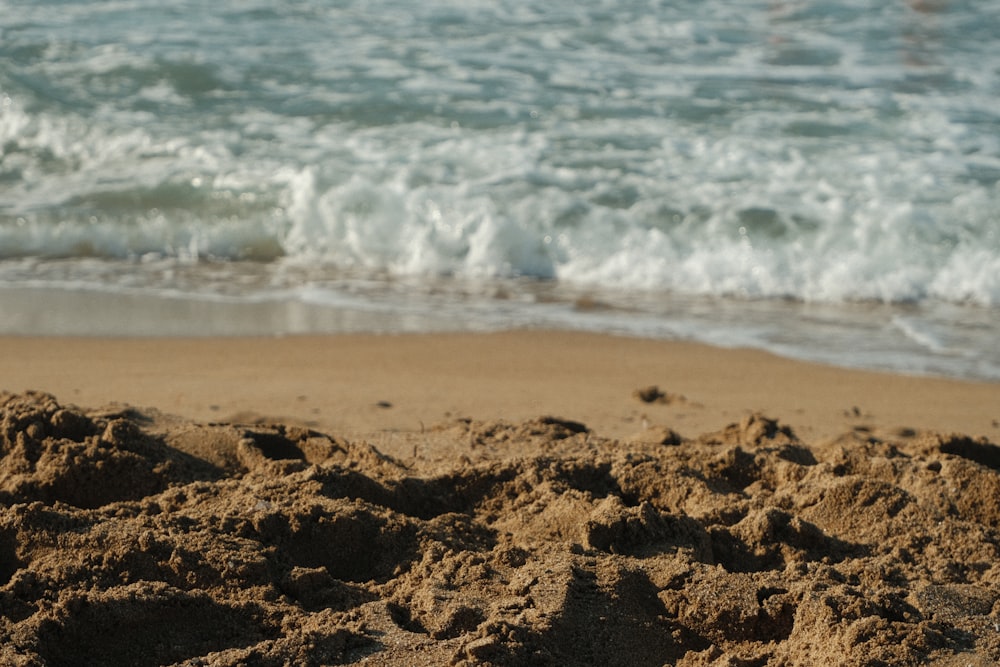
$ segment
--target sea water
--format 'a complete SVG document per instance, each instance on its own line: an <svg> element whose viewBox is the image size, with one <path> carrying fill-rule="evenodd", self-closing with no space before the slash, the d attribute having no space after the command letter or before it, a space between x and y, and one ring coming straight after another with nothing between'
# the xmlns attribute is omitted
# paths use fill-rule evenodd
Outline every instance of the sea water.
<svg viewBox="0 0 1000 667"><path fill-rule="evenodd" d="M351 331L493 330L514 327L550 327L762 347L784 355L856 366L1000 381L1000 6L993 0L786 1L403 0L0 0L0 334L274 334Z"/></svg>

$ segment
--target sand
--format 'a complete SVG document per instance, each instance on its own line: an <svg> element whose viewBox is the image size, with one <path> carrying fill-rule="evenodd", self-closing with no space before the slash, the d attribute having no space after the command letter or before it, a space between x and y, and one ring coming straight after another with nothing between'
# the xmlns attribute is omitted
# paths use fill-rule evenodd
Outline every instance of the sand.
<svg viewBox="0 0 1000 667"><path fill-rule="evenodd" d="M0 665L664 665L989 665L1000 658L1000 385L883 375L792 362L759 352L578 334L518 332L506 334L262 339L0 339L0 519Z"/></svg>

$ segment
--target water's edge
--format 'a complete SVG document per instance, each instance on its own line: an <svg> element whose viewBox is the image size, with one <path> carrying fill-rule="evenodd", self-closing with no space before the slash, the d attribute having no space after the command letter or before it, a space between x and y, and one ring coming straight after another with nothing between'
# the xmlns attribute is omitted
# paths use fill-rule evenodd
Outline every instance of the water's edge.
<svg viewBox="0 0 1000 667"><path fill-rule="evenodd" d="M655 309L648 303L615 301L616 295L593 293L566 294L550 286L530 296L509 286L495 286L489 295L397 290L341 291L306 288L246 296L158 292L136 289L115 291L65 286L6 286L0 286L0 336L218 337L461 332L487 332L520 329L540 329L580 331L654 339L696 341L720 347L762 349L784 357L844 367L980 381L1000 382L1000 356L990 348L990 310L966 308L962 315L967 325L957 330L949 320L956 306L948 304L909 306L870 304L829 305L770 300L708 299L660 295Z"/></svg>

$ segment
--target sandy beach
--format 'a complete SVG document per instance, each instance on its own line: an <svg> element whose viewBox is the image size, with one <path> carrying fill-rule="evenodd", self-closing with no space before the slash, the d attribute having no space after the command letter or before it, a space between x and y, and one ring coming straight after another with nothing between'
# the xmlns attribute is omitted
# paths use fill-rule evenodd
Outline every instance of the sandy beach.
<svg viewBox="0 0 1000 667"><path fill-rule="evenodd" d="M0 338L0 501L0 663L14 665L203 665L368 664L623 665L996 664L1000 657L1000 385L854 371L792 361L756 351L585 334L525 331L507 333L263 338Z"/></svg>
<svg viewBox="0 0 1000 667"><path fill-rule="evenodd" d="M693 343L657 341L581 333L524 331L504 333L260 338L116 338L0 337L0 387L9 391L45 390L67 403L93 407L114 403L153 408L200 422L265 419L289 421L346 436L379 437L391 432L412 432L440 421L462 417L519 421L548 413L584 422L600 436L622 438L641 430L642 423L666 424L686 436L720 428L749 412L761 411L786 423L811 440L831 438L858 426L955 432L1000 439L1000 386L849 370L796 362L755 350L728 350ZM633 390L654 384L674 399L646 403L634 400Z"/></svg>

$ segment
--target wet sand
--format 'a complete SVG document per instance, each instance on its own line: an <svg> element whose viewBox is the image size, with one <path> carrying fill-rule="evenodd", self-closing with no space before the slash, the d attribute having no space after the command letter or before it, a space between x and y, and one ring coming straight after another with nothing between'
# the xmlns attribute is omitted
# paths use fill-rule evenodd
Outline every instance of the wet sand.
<svg viewBox="0 0 1000 667"><path fill-rule="evenodd" d="M857 426L955 431L994 438L1000 437L999 385L854 371L792 361L754 350L727 350L692 343L668 342L564 332L511 332L507 333L261 338L0 338L0 387L9 391L46 390L68 403L97 406L112 402L151 407L199 421L230 421L254 417L290 420L340 434L364 436L396 431L409 432L442 420L460 417L521 420L548 413L583 421L605 437L621 437L634 433L643 421L666 424L686 435L714 429L751 411L763 411L791 425L809 439L832 437ZM651 384L684 400L637 404L631 392Z"/></svg>

